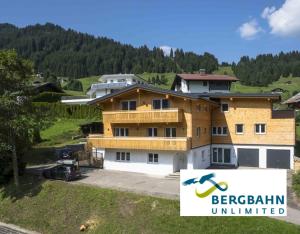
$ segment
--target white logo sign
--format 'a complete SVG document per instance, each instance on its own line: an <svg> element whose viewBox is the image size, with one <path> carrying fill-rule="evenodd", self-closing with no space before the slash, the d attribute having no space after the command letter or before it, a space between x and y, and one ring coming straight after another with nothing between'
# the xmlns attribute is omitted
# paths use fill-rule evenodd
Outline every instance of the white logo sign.
<svg viewBox="0 0 300 234"><path fill-rule="evenodd" d="M239 170L181 170L180 175L180 215L183 216L286 216L287 197L286 194L286 170L274 169L275 170L249 169L243 169Z"/></svg>

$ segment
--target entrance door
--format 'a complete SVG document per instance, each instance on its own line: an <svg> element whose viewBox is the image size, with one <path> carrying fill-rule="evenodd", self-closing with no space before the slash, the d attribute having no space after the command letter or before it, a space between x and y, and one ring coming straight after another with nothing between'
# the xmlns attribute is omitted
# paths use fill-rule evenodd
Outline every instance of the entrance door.
<svg viewBox="0 0 300 234"><path fill-rule="evenodd" d="M174 166L174 172L179 172L181 168L182 169L187 169L187 159L186 155L181 153L177 153L174 157L174 163L173 168Z"/></svg>

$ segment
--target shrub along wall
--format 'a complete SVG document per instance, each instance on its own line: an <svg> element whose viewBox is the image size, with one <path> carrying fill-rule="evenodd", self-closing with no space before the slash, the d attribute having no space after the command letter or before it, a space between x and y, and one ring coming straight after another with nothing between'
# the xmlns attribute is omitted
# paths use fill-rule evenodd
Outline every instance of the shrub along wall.
<svg viewBox="0 0 300 234"><path fill-rule="evenodd" d="M47 111L49 112L51 116L56 117L62 118L79 119L87 119L102 120L102 113L100 109L94 106L86 105L69 105L58 103L56 103L34 102L35 107L40 109L40 111Z"/></svg>
<svg viewBox="0 0 300 234"><path fill-rule="evenodd" d="M69 96L68 94L64 93L47 92L43 92L33 97L32 101L35 102L56 102L60 101L62 96Z"/></svg>

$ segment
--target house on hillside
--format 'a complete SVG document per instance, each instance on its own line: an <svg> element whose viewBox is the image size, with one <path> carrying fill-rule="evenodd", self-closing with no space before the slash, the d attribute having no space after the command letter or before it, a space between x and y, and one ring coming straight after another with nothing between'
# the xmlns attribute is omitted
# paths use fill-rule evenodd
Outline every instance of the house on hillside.
<svg viewBox="0 0 300 234"><path fill-rule="evenodd" d="M295 95L290 98L284 102L282 103L285 104L286 104L291 107L299 109L300 107L300 93L299 93Z"/></svg>
<svg viewBox="0 0 300 234"><path fill-rule="evenodd" d="M136 75L132 74L111 74L109 75L104 75L100 78L99 79L99 83L92 84L91 87L87 93L88 98L76 97L63 97L61 101L62 103L69 104L85 104L95 98L98 98L124 88L131 85L136 84L147 84L147 82L140 77Z"/></svg>
<svg viewBox="0 0 300 234"><path fill-rule="evenodd" d="M187 74L177 74L173 82L171 89L175 91L179 91L185 93L201 93L222 92L230 92L231 83L236 81L238 80L237 78L225 75L206 74L205 72L199 72L201 73Z"/></svg>
<svg viewBox="0 0 300 234"><path fill-rule="evenodd" d="M229 92L230 82L238 80L227 76L224 80L215 76L202 80L203 76L193 75L191 80L191 74L178 74L174 87L180 82L195 81L203 84L203 81L207 81L205 92L190 92L197 88L202 89L192 82L185 87L181 86L175 90L165 90L142 84L135 84L101 97L95 99L89 102L90 105L99 105L103 110L103 117L104 131L102 135L90 134L87 140L92 149L93 155L104 157L104 169L126 171L160 175L167 175L185 169L203 169L212 166L244 166L262 168L293 168L293 162L295 138L295 120L293 111L276 111L272 109L273 103L280 101L280 95L275 93L263 94L235 94ZM225 92L214 92L218 86L220 90Z"/></svg>

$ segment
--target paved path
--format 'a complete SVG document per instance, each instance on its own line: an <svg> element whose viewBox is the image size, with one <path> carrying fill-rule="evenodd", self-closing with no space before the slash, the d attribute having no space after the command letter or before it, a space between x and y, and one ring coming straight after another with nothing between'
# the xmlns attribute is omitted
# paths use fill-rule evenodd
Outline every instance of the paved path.
<svg viewBox="0 0 300 234"><path fill-rule="evenodd" d="M171 199L179 199L179 180L169 179L162 177L149 176L144 174L139 173L135 173L115 171L94 169L86 169L82 168L83 178L77 181L71 183L79 183L84 184L93 185L105 188L111 188L123 191L128 191L141 194L156 196Z"/></svg>
<svg viewBox="0 0 300 234"><path fill-rule="evenodd" d="M0 234L38 234L37 232L33 232L33 231L26 230L15 225L9 224L4 223L0 222Z"/></svg>
<svg viewBox="0 0 300 234"><path fill-rule="evenodd" d="M118 171L102 170L84 169L84 178L73 183L80 183L97 186L105 188L110 188L142 194L161 197L171 199L179 199L179 179L169 179L162 177L154 177L139 173L122 172ZM287 217L271 217L273 218L290 222L295 224L300 225L300 211L299 207L295 206L294 202L288 201ZM288 190L288 200L290 197L290 187ZM290 181L291 179L289 174L288 181L288 185L290 185Z"/></svg>

